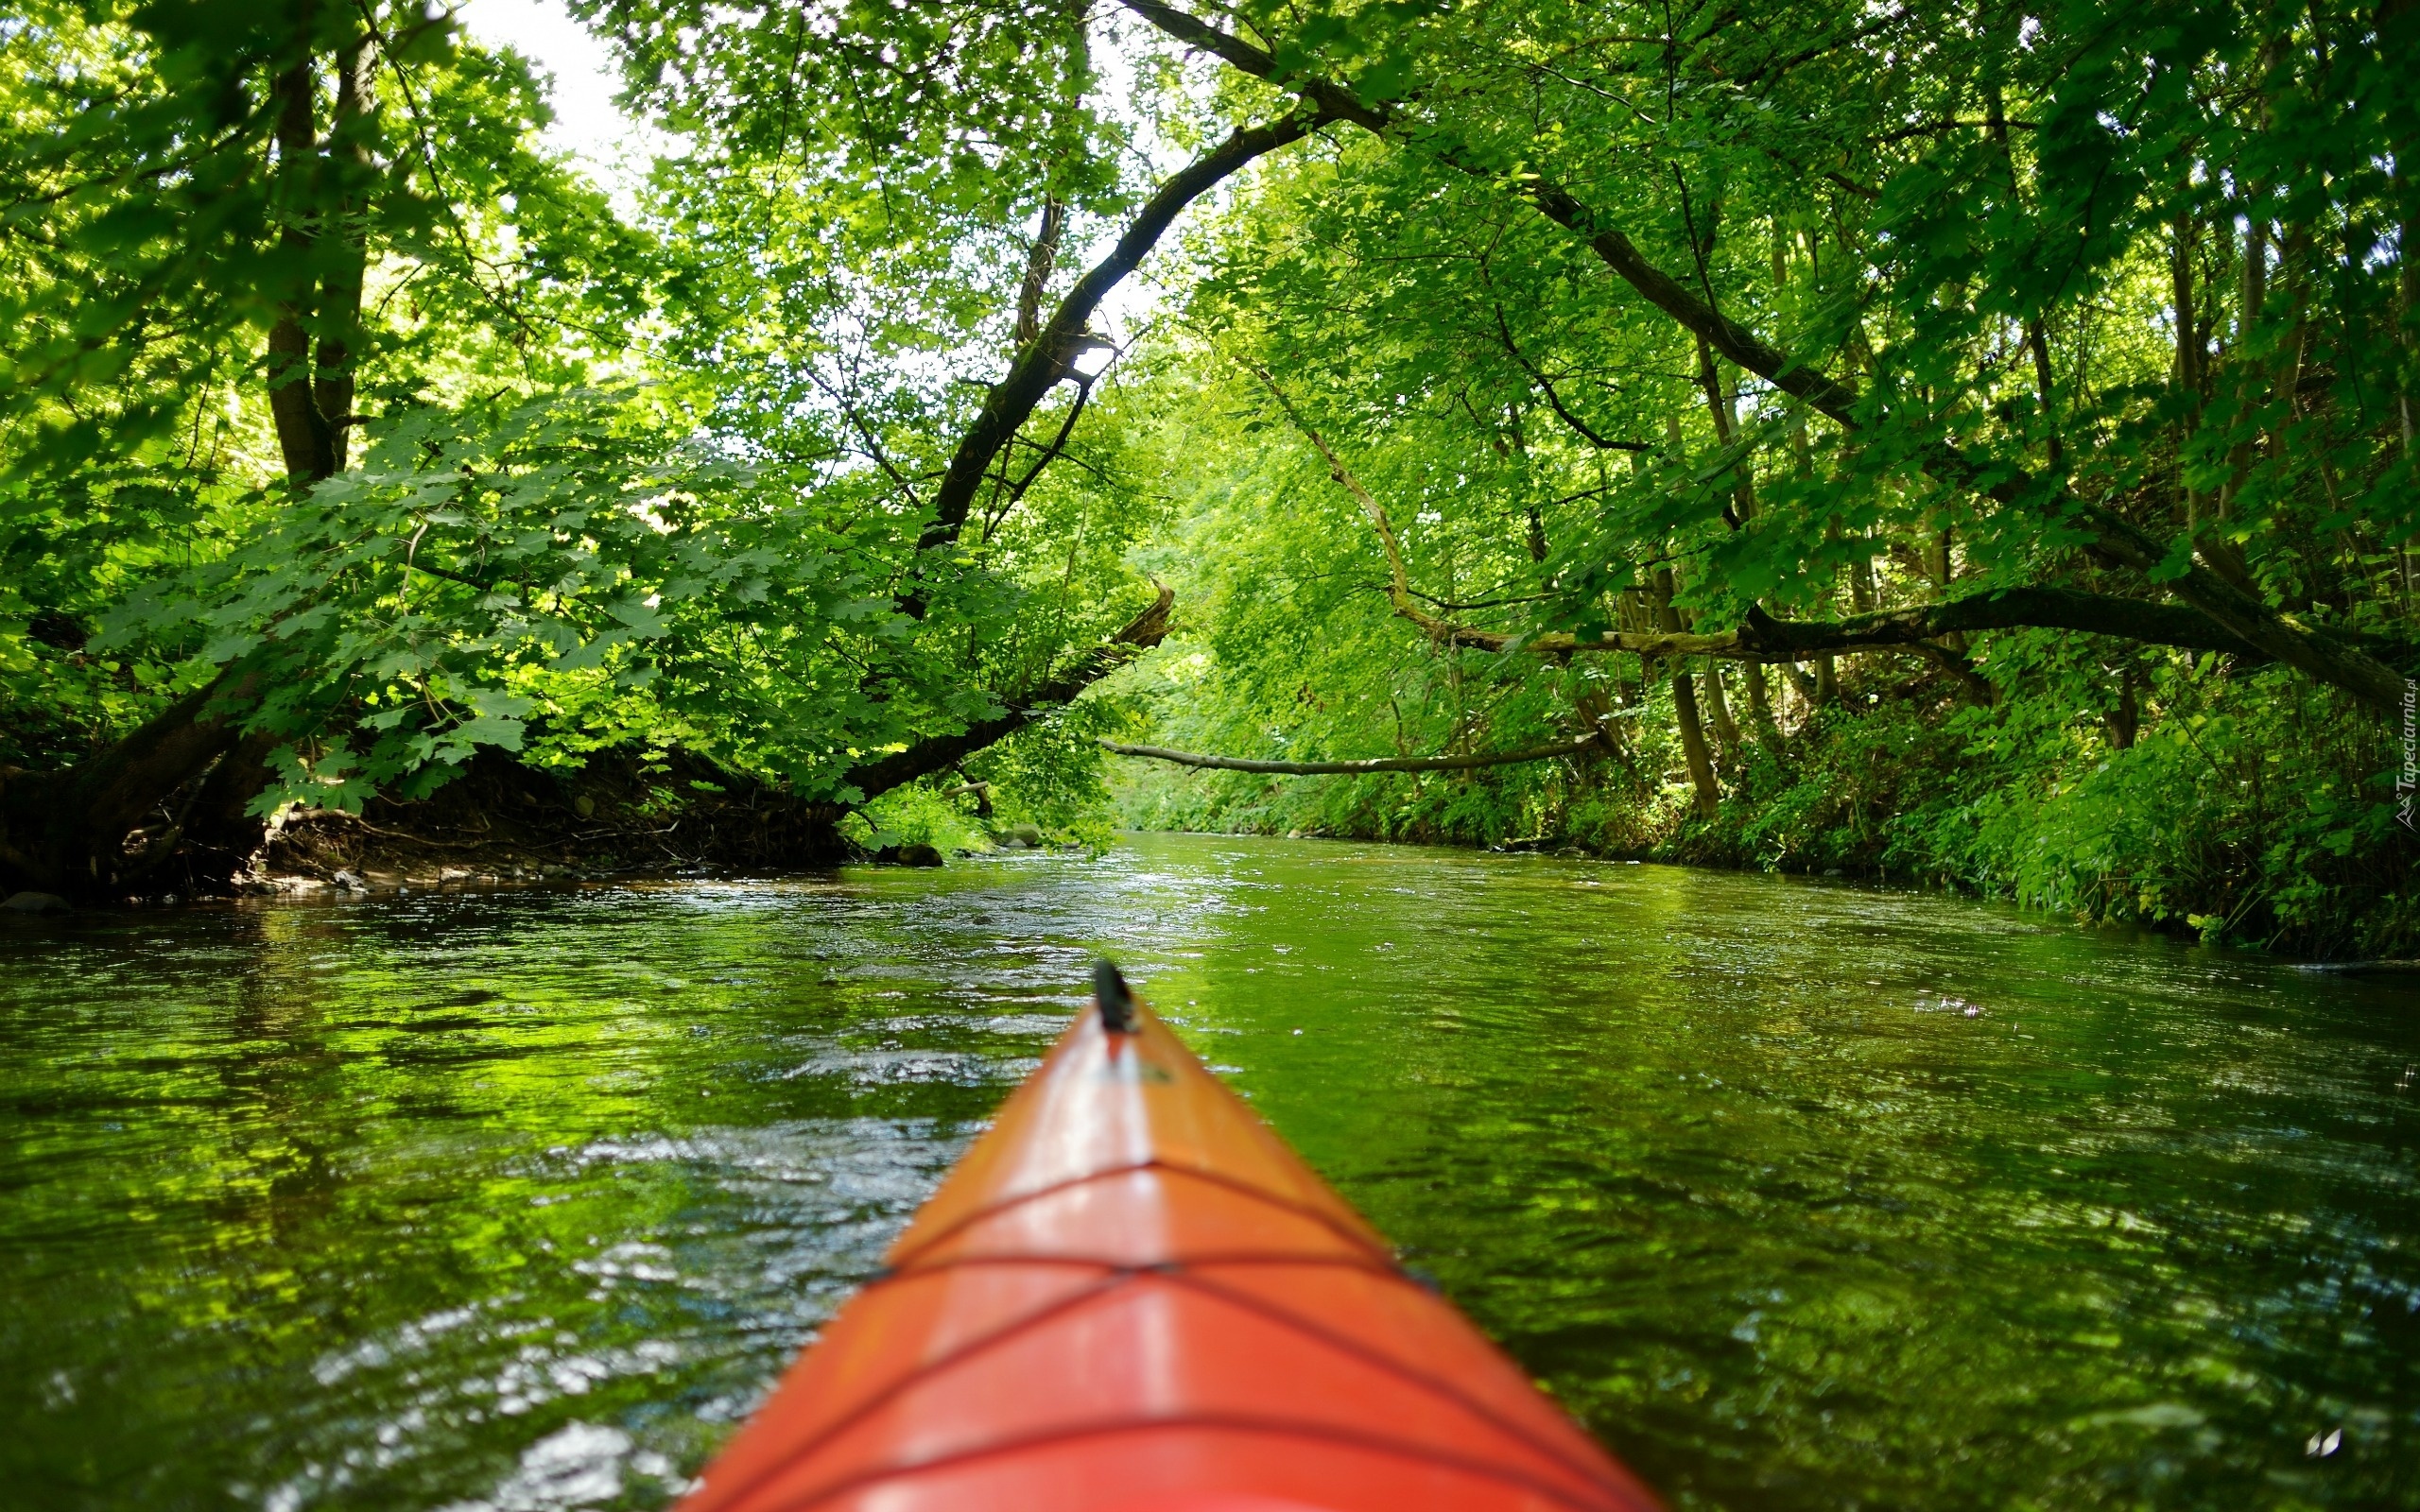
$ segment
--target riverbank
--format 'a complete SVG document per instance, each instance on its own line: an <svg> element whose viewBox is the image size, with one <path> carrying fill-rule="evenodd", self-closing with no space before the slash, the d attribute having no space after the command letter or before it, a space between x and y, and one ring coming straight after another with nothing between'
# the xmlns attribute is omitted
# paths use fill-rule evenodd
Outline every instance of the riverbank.
<svg viewBox="0 0 2420 1512"><path fill-rule="evenodd" d="M2420 838L2395 820L2390 731L2290 679L2211 679L2119 739L2100 715L2038 696L1982 710L1846 671L1839 698L1784 732L1743 736L1719 748L1722 799L1712 815L1699 813L1676 739L1651 716L1630 725L1621 747L1606 757L1452 773L1277 779L1128 762L1113 774L1120 821L1134 828L1303 834L1546 850L1926 885L2083 919L2143 924L2177 936L2326 960L2420 955Z"/></svg>
<svg viewBox="0 0 2420 1512"><path fill-rule="evenodd" d="M460 776L418 801L383 794L371 796L358 815L333 810L291 810L273 818L259 849L234 875L235 890L252 892L389 889L722 872L776 872L827 868L865 857L842 833L837 808L802 802L753 779L678 748L595 752L581 767L538 768L493 750L481 750Z"/></svg>
<svg viewBox="0 0 2420 1512"><path fill-rule="evenodd" d="M1791 722L1719 745L1721 801L1702 814L1668 728L1651 717L1616 721L1624 738L1603 756L1447 773L1278 778L1119 761L1106 766L1107 791L1010 764L996 781L904 786L856 816L796 798L682 749L598 751L582 767L529 765L492 750L424 800L373 797L360 814L290 812L236 877L239 889L300 891L497 885L552 879L779 874L871 860L938 866L951 853L1063 841L1098 849L1115 820L1129 830L1306 835L1537 850L1916 885L2080 919L2142 924L2182 936L2325 960L2420 956L2420 838L2395 820L2389 732L2282 676L2173 687L2120 742L2110 726L2039 696L1981 710L1943 697L1940 684L1887 682L1844 666L1837 700ZM1185 742L1216 747L1216 731Z"/></svg>
<svg viewBox="0 0 2420 1512"><path fill-rule="evenodd" d="M233 873L233 891L252 894L390 891L553 882L796 875L845 865L942 866L949 855L994 849L1037 850L1053 842L1038 825L965 815L931 793L905 790L890 806L918 816L895 831L851 817L836 805L804 802L760 781L678 747L665 750L615 749L591 754L583 766L535 766L493 750L481 750L463 774L422 800L374 794L358 813L291 809L272 819L259 848ZM225 890L188 883L185 896Z"/></svg>

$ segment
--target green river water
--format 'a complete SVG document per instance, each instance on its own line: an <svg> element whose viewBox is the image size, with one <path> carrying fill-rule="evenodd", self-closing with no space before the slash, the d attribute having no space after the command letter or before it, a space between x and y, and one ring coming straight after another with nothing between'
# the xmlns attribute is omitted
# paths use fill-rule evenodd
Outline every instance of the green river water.
<svg viewBox="0 0 2420 1512"><path fill-rule="evenodd" d="M1739 1508L2420 1507L2420 1016L2409 988L2301 975L2279 964L1931 896L1671 868L1330 843L1148 836L1098 858L1048 853L778 883L709 882L0 919L0 1505L43 1509L566 1508L662 1505L841 1298L1075 1009L1092 954L1115 954L1187 1039L1489 1332L1676 1506Z"/></svg>

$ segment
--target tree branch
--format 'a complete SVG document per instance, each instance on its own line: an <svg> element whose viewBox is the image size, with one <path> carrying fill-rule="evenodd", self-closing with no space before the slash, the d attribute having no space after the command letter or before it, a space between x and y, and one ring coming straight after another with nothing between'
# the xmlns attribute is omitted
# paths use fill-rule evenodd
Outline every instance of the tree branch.
<svg viewBox="0 0 2420 1512"><path fill-rule="evenodd" d="M1501 304L1496 303L1495 311L1501 338L1508 352L1543 392L1553 413L1572 430L1598 449L1645 453L1655 450L1650 443L1606 438L1583 421L1566 406L1545 373L1529 361L1514 340Z"/></svg>
<svg viewBox="0 0 2420 1512"><path fill-rule="evenodd" d="M1509 637L1467 628L1426 612L1414 600L1429 596L1416 593L1409 586L1408 572L1392 522L1384 507L1350 472L1316 430L1310 426L1267 369L1247 362L1244 366L1270 389L1289 421L1320 453L1328 465L1331 478L1345 490L1360 507L1374 530L1389 566L1389 596L1397 615L1413 622L1445 644L1483 644L1493 639L1487 648L1500 650Z"/></svg>
<svg viewBox="0 0 2420 1512"><path fill-rule="evenodd" d="M867 799L925 776L952 767L970 755L1008 736L1073 699L1093 683L1160 644L1167 629L1175 592L1162 584L1154 602L1116 633L1078 659L1067 670L1046 682L1026 691L999 716L972 724L958 733L926 739L904 750L852 770L847 780Z"/></svg>
<svg viewBox="0 0 2420 1512"><path fill-rule="evenodd" d="M1868 428L1855 386L1795 360L1750 329L1718 311L1646 258L1623 232L1558 184L1525 169L1515 176L1473 158L1447 139L1428 145L1439 162L1469 176L1501 184L1582 240L1623 282L1726 357L1854 433ZM2169 589L2241 644L2348 693L2374 709L2397 711L2404 689L2403 677L2349 640L2277 610L2195 561ZM1995 462L1988 482L1980 466L1945 442L1925 447L1918 462L1932 477L2001 504L2085 527L2097 555L2148 576L2164 564L2167 545L2106 506L2077 495L2061 478L2043 479ZM1295 92L1327 118L1351 121L1375 133L1401 135L1402 122L1392 105L1371 105L1333 80L1281 71L1270 54L1158 0L1122 0L1127 8L1176 40L1218 56L1238 70Z"/></svg>
<svg viewBox="0 0 2420 1512"><path fill-rule="evenodd" d="M996 507L987 513L981 539L988 541L1007 513L1015 507L1037 480L1042 471L1062 455L1089 399L1091 381L1079 379L1077 394L1053 439L1022 478L1009 487ZM1003 474L1012 463L1013 449L1002 458Z"/></svg>
<svg viewBox="0 0 2420 1512"><path fill-rule="evenodd" d="M1170 178L1143 206L1109 254L1083 274L1032 339L1022 345L1007 375L989 390L983 406L959 444L934 497L935 517L919 538L919 550L931 550L956 541L993 462L1051 387L1063 379L1099 302L1149 252L1181 212L1194 199L1259 157L1304 137L1327 118L1315 109L1269 125L1237 129L1219 146Z"/></svg>
<svg viewBox="0 0 2420 1512"><path fill-rule="evenodd" d="M1574 741L1513 751L1429 758L1404 757L1334 761L1296 762L1249 759L1193 753L1150 745L1127 745L1102 739L1099 747L1115 754L1158 760L1194 767L1290 775L1312 775L1472 769L1556 759L1579 754L1603 742L1603 731L1593 730Z"/></svg>
<svg viewBox="0 0 2420 1512"><path fill-rule="evenodd" d="M1443 643L1499 652L1515 649L1540 655L1622 651L1651 655L1706 655L1762 662L1793 662L1824 652L1902 648L1934 661L1965 682L1976 674L1944 660L1944 648L1928 643L1952 632L2025 627L2070 629L2198 651L2217 651L2257 662L2272 660L2256 646L2194 608L2046 586L1991 590L1942 603L1887 610L1834 621L1781 621L1752 608L1746 624L1732 630L1705 633L1612 631L1583 639L1563 631L1524 636L1466 626L1431 613L1416 601L1426 596L1411 589L1397 539L1387 512L1296 409L1270 374L1255 366L1251 369L1277 399L1288 417L1327 461L1331 477L1354 498L1373 524L1390 569L1389 594L1396 612Z"/></svg>
<svg viewBox="0 0 2420 1512"><path fill-rule="evenodd" d="M1066 206L1055 197L1046 197L1037 232L1029 251L1026 272L1019 288L1014 339L1020 349L1041 335L1040 305L1055 266L1057 251L1065 221Z"/></svg>
<svg viewBox="0 0 2420 1512"><path fill-rule="evenodd" d="M912 507L917 502L914 484L902 473L888 455L873 427L856 403L833 385L827 384L810 363L804 369L808 382L838 408L861 440L865 455L890 478L904 499Z"/></svg>

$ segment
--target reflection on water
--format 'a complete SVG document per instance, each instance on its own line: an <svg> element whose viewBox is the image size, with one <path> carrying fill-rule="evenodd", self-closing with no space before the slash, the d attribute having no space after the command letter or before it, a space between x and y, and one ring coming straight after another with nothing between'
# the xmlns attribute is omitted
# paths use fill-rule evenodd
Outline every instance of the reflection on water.
<svg viewBox="0 0 2420 1512"><path fill-rule="evenodd" d="M1492 1332L1678 1505L1737 1508L2420 1506L2420 1029L2410 993L1936 898L1665 868L1321 843L1149 836L1101 860L1041 855L806 882L451 896L0 921L0 1486L20 1505L65 1508L559 1508L657 1505L679 1487L854 1283L1078 1003L1091 953L1114 953L1191 1040Z"/></svg>

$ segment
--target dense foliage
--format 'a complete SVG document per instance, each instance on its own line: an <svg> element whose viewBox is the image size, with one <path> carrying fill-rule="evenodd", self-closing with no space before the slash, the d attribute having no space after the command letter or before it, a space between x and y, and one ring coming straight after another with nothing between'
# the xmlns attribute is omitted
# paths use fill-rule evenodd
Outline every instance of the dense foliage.
<svg viewBox="0 0 2420 1512"><path fill-rule="evenodd" d="M864 839L980 839L975 809L1098 833L1102 733L1277 760L1484 756L1597 734L1580 756L1453 771L1330 777L1124 775L1126 813L1150 821L1557 844L1932 881L2277 946L2394 952L2412 943L2414 835L2396 809L2413 627L2420 271L2411 267L2420 10L2188 0L1971 9L1528 4L741 6L579 0L627 64L628 103L680 135L631 222L532 140L546 107L526 66L415 8L111 6L32 7L6 33L6 402L0 409L0 678L10 872L44 885L137 891L285 804L427 793L484 744L561 765L612 744L683 745L842 814Z"/></svg>
<svg viewBox="0 0 2420 1512"><path fill-rule="evenodd" d="M481 745L563 764L608 744L686 745L832 812L959 765L1050 713L1158 638L1167 610L1122 556L1157 507L1120 485L1118 405L1095 403L1080 446L1066 434L1103 378L1092 311L1191 198L1290 135L1253 142L1170 193L1115 163L1123 139L1088 114L1081 18L1049 15L1067 85L1035 95L1026 33L981 41L1000 13L970 9L902 72L887 11L801 40L652 12L616 17L642 99L700 145L660 174L639 226L533 143L546 110L525 60L477 47L439 12L294 4L284 7L60 6L12 24L9 145L0 169L10 288L0 647L9 742L0 856L18 884L103 894L222 880L267 816L292 802L354 808L372 787L410 799L449 780ZM1052 282L1056 248L1142 198L1146 226L1122 264L1065 293ZM768 50L852 78L771 98L747 79ZM1008 385L987 385L1000 346L1020 360Z"/></svg>
<svg viewBox="0 0 2420 1512"><path fill-rule="evenodd" d="M1192 433L1171 449L1191 555L1210 570L1201 628L1168 650L1153 704L1180 745L1313 758L1520 747L1604 719L1609 748L1595 761L1416 778L1141 778L1129 810L1150 821L1562 844L1957 883L2095 917L2142 918L2224 937L2337 950L2406 950L2413 940L2412 837L2395 804L2412 627L2414 275L2403 254L2420 203L2400 169L2417 122L2396 13L2199 6L1882 12L1776 6L1665 14L1613 6L1443 11L1320 43L1274 12L1241 11L1218 38L1170 25L1236 66L1345 107L1365 127L1292 157L1216 228L1191 297Z"/></svg>

